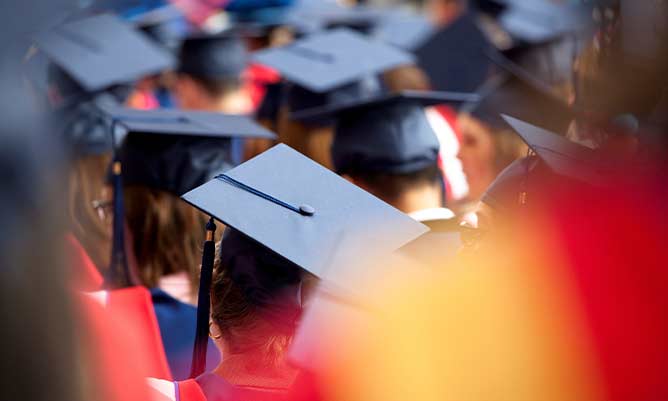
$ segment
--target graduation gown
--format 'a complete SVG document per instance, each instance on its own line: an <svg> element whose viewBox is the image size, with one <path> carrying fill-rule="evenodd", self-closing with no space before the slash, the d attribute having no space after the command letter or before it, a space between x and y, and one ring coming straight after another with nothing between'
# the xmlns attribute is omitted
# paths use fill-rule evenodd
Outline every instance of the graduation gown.
<svg viewBox="0 0 668 401"><path fill-rule="evenodd" d="M197 307L182 302L174 298L162 290L154 287L150 292L162 339L168 364L175 380L183 380L188 378L190 371L192 359L192 353L195 336L196 319ZM207 371L214 369L220 361L220 354L214 343L209 339L206 364Z"/></svg>
<svg viewBox="0 0 668 401"><path fill-rule="evenodd" d="M205 373L197 378L174 382L149 378L149 385L153 393L151 399L163 401L286 401L294 398L287 388L264 387L259 383L253 386L243 386L235 385L214 373Z"/></svg>
<svg viewBox="0 0 668 401"><path fill-rule="evenodd" d="M476 90L486 79L492 70L492 63L486 53L490 51L492 45L478 26L474 15L466 13L431 36L415 53L418 59L418 65L427 75L434 90L470 92Z"/></svg>

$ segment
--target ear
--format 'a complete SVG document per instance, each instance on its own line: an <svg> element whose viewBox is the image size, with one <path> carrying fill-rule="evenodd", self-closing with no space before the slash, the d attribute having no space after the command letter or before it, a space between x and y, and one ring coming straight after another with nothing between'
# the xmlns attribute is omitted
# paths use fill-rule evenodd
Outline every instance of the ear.
<svg viewBox="0 0 668 401"><path fill-rule="evenodd" d="M219 327L214 321L210 321L209 324L209 337L213 339L214 341L218 340L222 337L222 333Z"/></svg>

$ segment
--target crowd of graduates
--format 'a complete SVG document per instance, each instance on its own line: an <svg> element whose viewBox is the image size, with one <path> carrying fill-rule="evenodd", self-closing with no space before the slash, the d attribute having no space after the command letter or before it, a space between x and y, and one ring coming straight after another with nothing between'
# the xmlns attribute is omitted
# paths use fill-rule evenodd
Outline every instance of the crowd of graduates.
<svg viewBox="0 0 668 401"><path fill-rule="evenodd" d="M668 130L668 6L662 1L608 0L387 0L340 2L332 0L182 0L54 1L6 2L0 80L3 117L0 152L0 255L1 379L7 400L291 401L416 400L496 401L513 400L651 401L668 399L667 200L665 170Z"/></svg>

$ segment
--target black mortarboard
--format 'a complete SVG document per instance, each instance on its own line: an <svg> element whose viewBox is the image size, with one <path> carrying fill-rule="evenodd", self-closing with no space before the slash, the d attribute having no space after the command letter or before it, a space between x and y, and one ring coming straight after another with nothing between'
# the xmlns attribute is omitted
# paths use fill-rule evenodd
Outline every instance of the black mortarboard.
<svg viewBox="0 0 668 401"><path fill-rule="evenodd" d="M382 93L381 81L375 76L368 76L353 82L323 93L316 93L296 85L289 86L286 93L286 100L291 119L313 126L328 126L334 124L334 117L333 113L327 114L322 111L337 108L343 105L357 103L380 96Z"/></svg>
<svg viewBox="0 0 668 401"><path fill-rule="evenodd" d="M439 150L439 142L425 115L424 106L446 103L455 103L474 99L475 95L467 94L412 91L406 91L363 100L358 100L301 112L299 118L336 118L335 133L331 151L335 170L341 174L362 172L411 173L427 167L437 161Z"/></svg>
<svg viewBox="0 0 668 401"><path fill-rule="evenodd" d="M67 23L37 35L35 40L39 48L47 54L51 60L59 66L89 93L105 89L118 84L129 83L143 76L152 74L172 67L175 60L164 50L154 44L146 37L112 15L100 15Z"/></svg>
<svg viewBox="0 0 668 401"><path fill-rule="evenodd" d="M565 133L573 117L573 113L567 104L555 95L547 84L543 83L498 54L493 57L495 62L503 68L502 72L488 80L478 91L481 97L480 101L466 104L459 110L468 113L492 127L498 129L508 128L508 124L500 117L502 113L513 115L531 123L543 126L555 132Z"/></svg>
<svg viewBox="0 0 668 401"><path fill-rule="evenodd" d="M253 60L278 70L286 79L313 92L322 93L358 80L366 76L371 76L393 67L412 63L413 59L411 55L386 44L368 39L353 31L342 28L316 34L294 42L287 46L259 51L253 55Z"/></svg>
<svg viewBox="0 0 668 401"><path fill-rule="evenodd" d="M418 59L418 65L429 78L432 89L443 91L474 91L481 85L490 74L492 67L486 53L492 46L491 44L477 25L473 15L466 13L450 24L436 32L419 47L415 52Z"/></svg>
<svg viewBox="0 0 668 401"><path fill-rule="evenodd" d="M233 167L234 163L230 153L230 137L248 137L275 138L274 134L255 123L249 117L206 112L174 110L170 109L144 111L122 108L107 111L110 116L127 130L127 134L118 152L118 157L123 167L123 179L125 185L141 185L170 192L176 195L180 195L205 182L216 174Z"/></svg>
<svg viewBox="0 0 668 401"><path fill-rule="evenodd" d="M240 78L248 63L248 52L241 37L233 33L205 36L196 36L185 39L181 45L179 53L179 72L199 77L213 79Z"/></svg>
<svg viewBox="0 0 668 401"><path fill-rule="evenodd" d="M104 107L118 105L118 100L108 93L102 93L86 101L74 103L54 111L57 127L56 131L62 138L67 147L70 157L77 157L110 153L113 149L113 144L108 117L100 109Z"/></svg>
<svg viewBox="0 0 668 401"><path fill-rule="evenodd" d="M621 172L623 167L603 156L600 152L571 141L564 137L537 126L528 123L511 116L504 115L503 117L538 157L553 173L567 178L579 180L591 185L600 186L610 182L610 177Z"/></svg>
<svg viewBox="0 0 668 401"><path fill-rule="evenodd" d="M427 231L426 227L330 171L285 145L277 145L269 150L182 196L189 203L256 241L316 276L323 278L336 274L335 267L329 265L337 254L353 251L340 244L363 245L367 250L389 253Z"/></svg>

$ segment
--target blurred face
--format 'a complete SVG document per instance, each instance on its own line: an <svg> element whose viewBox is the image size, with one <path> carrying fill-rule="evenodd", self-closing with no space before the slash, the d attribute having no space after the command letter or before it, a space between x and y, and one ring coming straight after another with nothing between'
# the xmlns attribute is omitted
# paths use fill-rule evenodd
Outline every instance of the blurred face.
<svg viewBox="0 0 668 401"><path fill-rule="evenodd" d="M464 10L464 1L458 0L427 0L425 3L425 13L433 24L439 27L447 26L457 18Z"/></svg>
<svg viewBox="0 0 668 401"><path fill-rule="evenodd" d="M186 75L179 75L174 84L174 95L178 105L180 108L188 110L200 110L205 108L209 104L210 100L198 83Z"/></svg>
<svg viewBox="0 0 668 401"><path fill-rule="evenodd" d="M472 199L479 199L487 187L491 184L495 177L494 166L495 150L493 137L491 131L483 124L469 115L463 114L458 117L457 123L461 136L461 142L458 157L461 161L463 170L466 176L469 187L469 197Z"/></svg>

